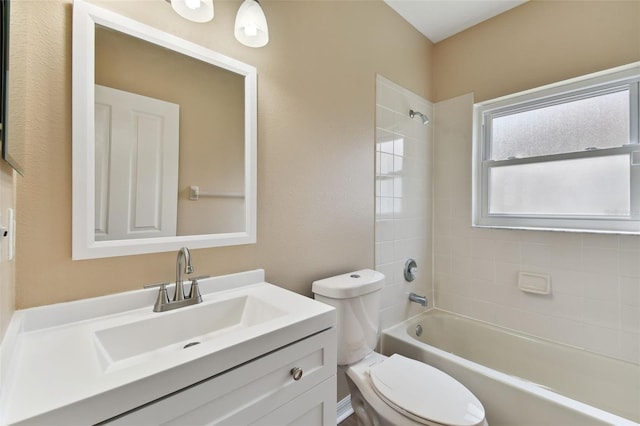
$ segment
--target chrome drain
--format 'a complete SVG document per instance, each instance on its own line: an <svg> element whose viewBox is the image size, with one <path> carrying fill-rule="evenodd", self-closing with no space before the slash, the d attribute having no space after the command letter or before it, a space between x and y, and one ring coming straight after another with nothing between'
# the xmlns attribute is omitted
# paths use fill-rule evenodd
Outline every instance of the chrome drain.
<svg viewBox="0 0 640 426"><path fill-rule="evenodd" d="M422 327L419 323L415 328L415 332L416 336L420 337L423 331Z"/></svg>
<svg viewBox="0 0 640 426"><path fill-rule="evenodd" d="M184 349L200 344L200 342L189 342L191 343L187 343L183 348Z"/></svg>

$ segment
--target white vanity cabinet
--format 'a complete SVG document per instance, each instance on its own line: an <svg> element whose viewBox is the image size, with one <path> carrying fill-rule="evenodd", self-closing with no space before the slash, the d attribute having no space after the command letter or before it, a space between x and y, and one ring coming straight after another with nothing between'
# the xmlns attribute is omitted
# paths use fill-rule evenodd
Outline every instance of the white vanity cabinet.
<svg viewBox="0 0 640 426"><path fill-rule="evenodd" d="M105 422L110 425L207 425L211 424L232 425L336 425L336 332L334 327L283 347L146 405ZM302 378L294 379L294 368L302 369Z"/></svg>

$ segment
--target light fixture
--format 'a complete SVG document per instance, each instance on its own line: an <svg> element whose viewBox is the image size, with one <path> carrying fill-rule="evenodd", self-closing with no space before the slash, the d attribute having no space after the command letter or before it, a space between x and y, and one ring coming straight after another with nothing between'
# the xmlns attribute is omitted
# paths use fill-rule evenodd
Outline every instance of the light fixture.
<svg viewBox="0 0 640 426"><path fill-rule="evenodd" d="M214 15L214 11L213 0L169 0L174 11L184 18L196 22L207 22L213 19Z"/></svg>
<svg viewBox="0 0 640 426"><path fill-rule="evenodd" d="M239 9L236 17L234 34L237 40L244 45L251 47L263 47L268 43L269 39L268 28L266 18L258 0L244 0Z"/></svg>

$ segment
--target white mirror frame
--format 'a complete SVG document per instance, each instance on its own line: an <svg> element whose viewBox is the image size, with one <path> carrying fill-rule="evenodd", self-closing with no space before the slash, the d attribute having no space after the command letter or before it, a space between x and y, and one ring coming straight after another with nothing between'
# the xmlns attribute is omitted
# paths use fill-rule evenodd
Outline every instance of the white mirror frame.
<svg viewBox="0 0 640 426"><path fill-rule="evenodd" d="M174 251L185 245L192 249L256 243L257 186L257 71L254 67L118 14L84 2L80 0L75 0L73 6L72 77L72 116L73 160L72 255L73 260ZM245 209L245 232L213 234L161 237L141 239L102 241L95 241L95 145L94 44L96 25L107 27L214 65L244 76L245 86L245 146L244 173Z"/></svg>

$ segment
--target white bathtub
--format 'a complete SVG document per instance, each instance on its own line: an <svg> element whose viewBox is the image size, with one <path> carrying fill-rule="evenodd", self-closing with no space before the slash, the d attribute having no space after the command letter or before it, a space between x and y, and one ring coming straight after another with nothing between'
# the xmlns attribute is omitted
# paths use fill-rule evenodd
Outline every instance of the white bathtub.
<svg viewBox="0 0 640 426"><path fill-rule="evenodd" d="M577 425L637 425L640 420L640 365L609 358L571 347L539 339L439 310L433 309L382 332L381 351L387 355L398 353L427 363L446 372L467 386L482 402L486 410L490 426L545 425L554 426ZM423 334L418 338L415 331L419 324Z"/></svg>

